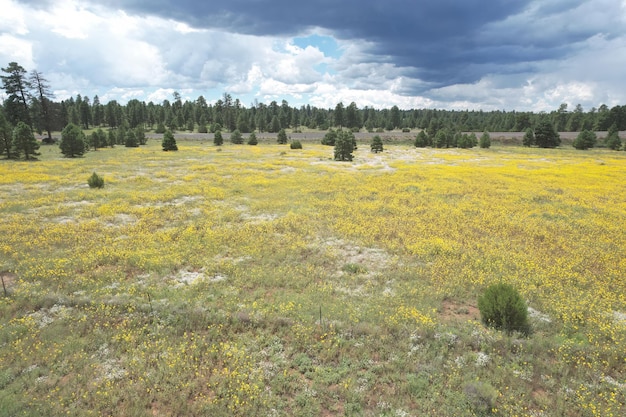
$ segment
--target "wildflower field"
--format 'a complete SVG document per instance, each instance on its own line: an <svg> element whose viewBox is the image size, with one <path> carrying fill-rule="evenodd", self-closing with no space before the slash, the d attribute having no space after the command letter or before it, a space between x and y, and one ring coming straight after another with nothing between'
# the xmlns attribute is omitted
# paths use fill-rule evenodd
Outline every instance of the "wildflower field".
<svg viewBox="0 0 626 417"><path fill-rule="evenodd" d="M333 148L305 142L302 151L274 144L214 146L206 141L178 141L179 152L162 152L159 141L151 140L146 147L97 150L77 159L63 158L56 146L43 146L39 162L0 161L0 270L4 284L0 298L0 416L333 416L626 416L626 155L618 151L497 147L489 149L419 149L403 144L386 144L384 153L370 154L368 144L361 143L352 162L332 162ZM495 331L482 326L475 301L488 284L511 282L528 302L532 331L528 337ZM95 171L105 179L104 189L89 189L87 179Z"/></svg>

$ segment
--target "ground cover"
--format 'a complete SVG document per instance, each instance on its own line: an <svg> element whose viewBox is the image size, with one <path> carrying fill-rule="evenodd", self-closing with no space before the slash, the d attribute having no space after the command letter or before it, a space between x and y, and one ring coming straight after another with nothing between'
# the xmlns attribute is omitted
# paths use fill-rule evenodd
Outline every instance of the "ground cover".
<svg viewBox="0 0 626 417"><path fill-rule="evenodd" d="M305 142L303 151L272 144L215 147L208 141L177 139L179 152L161 152L160 141L150 140L148 146L98 150L78 159L63 159L57 146L43 146L39 162L0 161L0 268L8 293L0 298L0 416L38 415L319 415L448 416L452 415L619 416L626 412L626 229L626 156L610 151L547 150L496 146L490 149L417 149L411 146L386 144L384 153L372 154L364 143L351 163L332 161L332 148ZM475 299L488 284L503 281L513 284L528 302L533 332L528 338L487 329L479 321ZM94 171L105 178L104 189L90 189L86 181Z"/></svg>

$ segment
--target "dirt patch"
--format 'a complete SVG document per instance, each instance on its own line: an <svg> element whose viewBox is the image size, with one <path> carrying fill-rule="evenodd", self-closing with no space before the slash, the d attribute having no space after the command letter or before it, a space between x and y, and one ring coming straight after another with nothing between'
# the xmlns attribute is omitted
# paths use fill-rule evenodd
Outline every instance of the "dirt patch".
<svg viewBox="0 0 626 417"><path fill-rule="evenodd" d="M11 272L7 271L3 271L1 272L0 273L0 278L2 282L3 287L2 291L7 291L11 288L13 287L17 278L17 275Z"/></svg>
<svg viewBox="0 0 626 417"><path fill-rule="evenodd" d="M480 313L478 309L475 305L449 300L444 300L442 304L442 309L440 315L443 322L458 322L474 320L480 320Z"/></svg>
<svg viewBox="0 0 626 417"><path fill-rule="evenodd" d="M377 273L386 268L392 258L385 250L377 248L361 247L341 239L328 239L324 243L330 251L334 253L338 261L338 265L337 275L341 276L350 273L354 273L362 275L368 275Z"/></svg>

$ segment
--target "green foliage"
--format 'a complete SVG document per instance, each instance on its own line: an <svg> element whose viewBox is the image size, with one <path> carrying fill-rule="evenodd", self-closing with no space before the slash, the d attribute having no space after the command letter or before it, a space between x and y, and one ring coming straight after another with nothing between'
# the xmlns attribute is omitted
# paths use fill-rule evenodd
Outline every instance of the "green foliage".
<svg viewBox="0 0 626 417"><path fill-rule="evenodd" d="M198 128L198 133L208 133L208 130L205 118L203 117L205 116L201 116L199 121Z"/></svg>
<svg viewBox="0 0 626 417"><path fill-rule="evenodd" d="M291 142L290 147L292 149L302 149L302 145L300 141L296 140L295 140Z"/></svg>
<svg viewBox="0 0 626 417"><path fill-rule="evenodd" d="M124 143L125 147L137 147L139 146L139 142L136 135L134 130L132 129L128 129L125 133L125 139Z"/></svg>
<svg viewBox="0 0 626 417"><path fill-rule="evenodd" d="M619 132L616 124L613 124L609 129L608 134L605 140L606 147L612 150L620 150L622 146L622 142L619 136Z"/></svg>
<svg viewBox="0 0 626 417"><path fill-rule="evenodd" d="M93 172L91 176L89 177L87 182L90 188L103 188L104 186L104 178Z"/></svg>
<svg viewBox="0 0 626 417"><path fill-rule="evenodd" d="M342 271L352 275L363 274L367 273L368 271L367 267L363 265L355 263L347 263L342 267Z"/></svg>
<svg viewBox="0 0 626 417"><path fill-rule="evenodd" d="M595 133L588 130L584 130L579 133L575 139L572 144L573 147L579 150L584 150L592 148L596 145L597 141L597 137Z"/></svg>
<svg viewBox="0 0 626 417"><path fill-rule="evenodd" d="M108 132L107 136L107 140L108 146L110 146L112 149L115 145L117 140L117 137L114 129L109 129Z"/></svg>
<svg viewBox="0 0 626 417"><path fill-rule="evenodd" d="M493 409L495 408L496 401L498 394L494 387L487 383L477 381L473 381L466 384L463 390L471 409L479 415L484 415L491 414Z"/></svg>
<svg viewBox="0 0 626 417"><path fill-rule="evenodd" d="M159 122L157 125L155 132L155 133L160 134L161 134L165 133L166 129L166 127L164 123L163 122Z"/></svg>
<svg viewBox="0 0 626 417"><path fill-rule="evenodd" d="M27 72L22 66L15 62L10 62L6 68L1 68L2 72L8 74L0 76L7 96L4 100L4 108L6 112L6 116L10 123L17 125L21 121L30 126L30 115L27 101L29 96L28 91L31 85L27 77Z"/></svg>
<svg viewBox="0 0 626 417"><path fill-rule="evenodd" d="M525 302L515 288L509 284L505 283L498 283L488 287L478 299L478 307L480 311L482 322L488 326L508 332L516 331L528 335L530 331L530 326L528 320L528 310Z"/></svg>
<svg viewBox="0 0 626 417"><path fill-rule="evenodd" d="M474 133L470 134L464 133L459 135L456 145L460 148L466 148L464 149L475 147L478 141L475 134Z"/></svg>
<svg viewBox="0 0 626 417"><path fill-rule="evenodd" d="M221 124L216 122L216 123L211 124L210 131L210 133L215 133L222 130L222 126Z"/></svg>
<svg viewBox="0 0 626 417"><path fill-rule="evenodd" d="M555 148L559 146L561 142L559 135L552 124L548 119L543 119L537 126L534 133L535 135L535 142L539 147L544 148Z"/></svg>
<svg viewBox="0 0 626 417"><path fill-rule="evenodd" d="M163 151L177 151L178 149L176 141L174 136L172 132L168 129L164 134L162 142L162 147Z"/></svg>
<svg viewBox="0 0 626 417"><path fill-rule="evenodd" d="M10 124L8 122L1 109L0 110L0 153L7 155L7 159L11 159L13 156L11 152L12 133Z"/></svg>
<svg viewBox="0 0 626 417"><path fill-rule="evenodd" d="M371 151L375 153L383 152L383 143L381 138L379 135L375 135L372 140L371 147Z"/></svg>
<svg viewBox="0 0 626 417"><path fill-rule="evenodd" d="M143 127L139 126L137 126L134 130L135 135L139 145L146 145L147 141L147 138L144 131Z"/></svg>
<svg viewBox="0 0 626 417"><path fill-rule="evenodd" d="M242 134L241 134L240 130L236 129L231 133L230 140L232 144L243 144L244 142Z"/></svg>
<svg viewBox="0 0 626 417"><path fill-rule="evenodd" d="M421 130L416 136L414 143L415 148L416 147L425 147L429 145L429 139L425 131Z"/></svg>
<svg viewBox="0 0 626 417"><path fill-rule="evenodd" d="M92 132L89 136L87 141L89 146L93 147L94 150L98 150L96 149L107 146L107 135L100 127L98 129Z"/></svg>
<svg viewBox="0 0 626 417"><path fill-rule="evenodd" d="M522 142L523 146L530 147L534 145L535 145L535 136L533 131L532 128L528 127L525 132Z"/></svg>
<svg viewBox="0 0 626 417"><path fill-rule="evenodd" d="M353 161L353 152L355 148L354 143L354 137L351 133L346 131L340 130L337 134L337 138L335 142L334 151L334 159L338 161Z"/></svg>
<svg viewBox="0 0 626 417"><path fill-rule="evenodd" d="M86 151L85 136L82 130L76 125L70 122L63 130L61 134L60 148L63 155L71 158L83 155Z"/></svg>
<svg viewBox="0 0 626 417"><path fill-rule="evenodd" d="M249 145L253 145L253 146L258 144L258 141L255 133L253 132L251 133L250 134L247 143Z"/></svg>
<svg viewBox="0 0 626 417"><path fill-rule="evenodd" d="M436 148L444 148L448 147L448 142L449 140L448 135L445 129L440 129L442 130L438 130L434 137L433 142L433 146Z"/></svg>
<svg viewBox="0 0 626 417"><path fill-rule="evenodd" d="M216 146L220 146L223 145L224 140L222 135L221 130L216 130L214 134L214 143Z"/></svg>
<svg viewBox="0 0 626 417"><path fill-rule="evenodd" d="M490 148L491 144L491 139L489 133L485 131L481 136L479 143L480 148L487 149L485 148Z"/></svg>
<svg viewBox="0 0 626 417"><path fill-rule="evenodd" d="M330 128L324 136L321 142L324 145L331 146L335 146L335 142L337 138L337 133L334 129Z"/></svg>
<svg viewBox="0 0 626 417"><path fill-rule="evenodd" d="M277 136L277 143L280 144L285 144L289 141L288 140L286 133L284 129L280 129Z"/></svg>
<svg viewBox="0 0 626 417"><path fill-rule="evenodd" d="M34 159L33 156L40 155L37 151L40 146L35 138L31 128L25 122L19 122L13 130L12 149L13 155L18 158L23 154L25 160Z"/></svg>

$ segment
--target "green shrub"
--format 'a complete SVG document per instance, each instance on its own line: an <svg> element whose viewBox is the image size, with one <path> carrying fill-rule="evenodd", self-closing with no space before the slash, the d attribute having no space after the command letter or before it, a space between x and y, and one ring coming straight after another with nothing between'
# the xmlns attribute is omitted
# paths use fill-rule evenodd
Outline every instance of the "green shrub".
<svg viewBox="0 0 626 417"><path fill-rule="evenodd" d="M478 382L471 382L465 385L464 392L471 409L479 415L484 415L491 414L497 398L497 392L490 384L476 381Z"/></svg>
<svg viewBox="0 0 626 417"><path fill-rule="evenodd" d="M299 141L296 140L291 142L290 147L292 149L302 149L302 145L300 141Z"/></svg>
<svg viewBox="0 0 626 417"><path fill-rule="evenodd" d="M98 175L94 172L91 175L88 180L88 184L90 188L103 188L104 186L104 178Z"/></svg>
<svg viewBox="0 0 626 417"><path fill-rule="evenodd" d="M478 300L478 307L480 311L482 321L485 325L508 332L517 331L527 335L530 331L527 306L516 289L509 284L503 283L498 283L488 287Z"/></svg>

